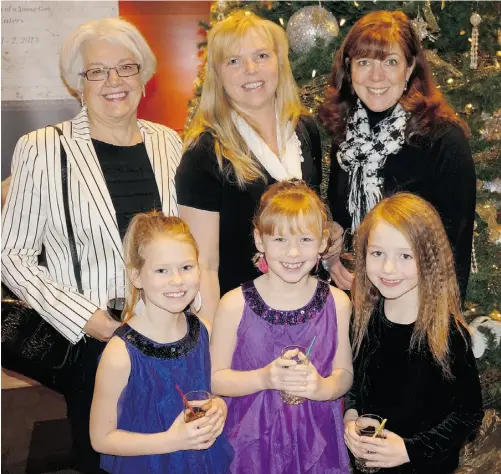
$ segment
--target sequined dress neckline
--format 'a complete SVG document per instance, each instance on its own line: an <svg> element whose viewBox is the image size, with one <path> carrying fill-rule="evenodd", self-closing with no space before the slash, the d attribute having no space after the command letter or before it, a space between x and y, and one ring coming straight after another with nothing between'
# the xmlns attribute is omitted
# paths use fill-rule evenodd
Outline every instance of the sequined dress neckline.
<svg viewBox="0 0 501 474"><path fill-rule="evenodd" d="M280 310L274 309L268 306L259 293L253 281L242 284L242 289L244 296L246 302L255 314L271 324L278 325L296 325L304 323L310 320L316 316L325 304L330 291L328 283L318 280L316 289L310 301L302 307L292 310Z"/></svg>
<svg viewBox="0 0 501 474"><path fill-rule="evenodd" d="M185 315L188 329L186 335L180 340L170 343L159 343L154 341L140 333L125 323L115 331L115 335L124 338L129 343L145 355L163 360L170 359L176 359L184 356L195 348L199 339L201 330L200 321L197 317L189 312L186 312Z"/></svg>

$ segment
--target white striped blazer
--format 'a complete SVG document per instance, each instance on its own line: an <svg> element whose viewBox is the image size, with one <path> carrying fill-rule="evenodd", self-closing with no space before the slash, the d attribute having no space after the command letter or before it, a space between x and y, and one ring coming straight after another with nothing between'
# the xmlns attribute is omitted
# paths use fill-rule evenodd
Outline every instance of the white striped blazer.
<svg viewBox="0 0 501 474"><path fill-rule="evenodd" d="M114 207L97 157L91 139L87 110L85 106L76 118L58 125L63 131L61 142L67 154L70 215L74 231L78 256L81 263L83 294L78 294L68 240L62 198L59 136L52 127L43 128L21 137L16 146L12 162L12 180L2 218L2 281L21 299L26 302L70 341L76 343L83 335L82 329L92 314L99 308L106 309L107 282L110 278L124 274L123 252ZM177 133L165 126L138 119L138 125L150 159L161 198L163 212L167 215L179 215L173 178L181 156L181 141ZM43 244L46 250L47 268L38 265L38 258Z"/></svg>

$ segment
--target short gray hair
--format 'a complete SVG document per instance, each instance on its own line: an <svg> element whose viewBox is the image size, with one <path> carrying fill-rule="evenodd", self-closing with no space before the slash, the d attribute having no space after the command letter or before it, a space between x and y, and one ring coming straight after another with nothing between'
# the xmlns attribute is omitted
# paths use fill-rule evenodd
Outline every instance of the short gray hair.
<svg viewBox="0 0 501 474"><path fill-rule="evenodd" d="M136 60L140 65L140 78L143 85L147 83L156 71L156 58L149 45L136 27L123 19L117 17L89 21L81 25L68 36L62 46L60 58L60 65L62 76L68 87L80 95L81 83L82 78L79 74L83 71L83 64L82 47L84 43L95 40L103 40L123 46L132 52Z"/></svg>

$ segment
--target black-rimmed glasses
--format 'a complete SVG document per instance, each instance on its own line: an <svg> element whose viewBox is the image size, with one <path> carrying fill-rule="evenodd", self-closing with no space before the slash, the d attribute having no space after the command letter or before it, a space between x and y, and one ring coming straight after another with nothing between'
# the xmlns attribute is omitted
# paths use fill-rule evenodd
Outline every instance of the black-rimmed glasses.
<svg viewBox="0 0 501 474"><path fill-rule="evenodd" d="M90 81L100 81L107 80L109 76L110 70L115 70L119 77L130 77L138 74L140 69L140 64L131 63L129 64L125 64L114 67L108 68L103 67L101 68L95 68L89 69L79 74Z"/></svg>

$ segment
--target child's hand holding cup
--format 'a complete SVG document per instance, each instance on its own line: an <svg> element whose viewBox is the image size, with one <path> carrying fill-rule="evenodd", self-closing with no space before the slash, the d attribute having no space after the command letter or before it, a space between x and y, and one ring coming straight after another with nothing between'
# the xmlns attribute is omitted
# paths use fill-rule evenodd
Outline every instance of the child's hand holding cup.
<svg viewBox="0 0 501 474"><path fill-rule="evenodd" d="M290 360L296 362L295 366L300 365L309 365L309 358L305 355L307 351L304 347L296 345L290 345L283 348L281 352L281 359ZM281 389L280 394L281 400L285 403L289 405L298 405L304 402L305 398L297 395L293 395ZM287 368L294 370L293 366ZM306 375L305 377L305 385L306 383Z"/></svg>
<svg viewBox="0 0 501 474"><path fill-rule="evenodd" d="M214 424L210 415L205 418L212 405L212 398L211 394L205 391L194 391L182 394L183 402L183 410L173 423L171 427L166 433L175 447L174 451L183 450L205 450L212 446L216 438L213 434Z"/></svg>
<svg viewBox="0 0 501 474"><path fill-rule="evenodd" d="M355 421L356 432L361 436L374 437L383 437L383 429L385 422L379 415L367 414L358 417ZM360 472L370 474L378 472L381 469L377 467L366 467L366 460L361 458L355 458L355 463L357 468Z"/></svg>

